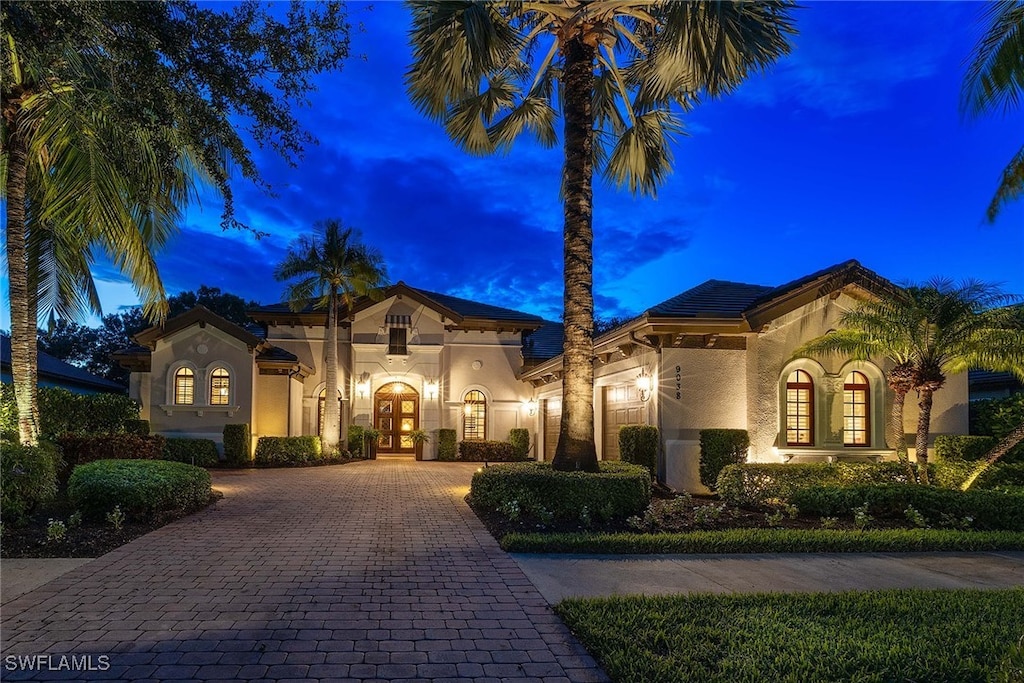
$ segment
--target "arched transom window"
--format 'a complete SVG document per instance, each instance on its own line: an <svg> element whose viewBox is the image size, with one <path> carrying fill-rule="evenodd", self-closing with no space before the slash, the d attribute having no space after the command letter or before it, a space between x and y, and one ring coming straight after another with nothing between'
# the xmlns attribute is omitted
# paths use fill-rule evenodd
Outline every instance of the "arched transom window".
<svg viewBox="0 0 1024 683"><path fill-rule="evenodd" d="M194 404L195 375L191 369L186 367L181 367L175 372L174 379L174 404L179 405L190 405Z"/></svg>
<svg viewBox="0 0 1024 683"><path fill-rule="evenodd" d="M210 379L210 388L209 401L210 405L219 405L217 406L229 405L230 399L230 374L227 369L220 367L212 371Z"/></svg>
<svg viewBox="0 0 1024 683"><path fill-rule="evenodd" d="M486 398L480 390L470 390L464 397L463 440L486 440Z"/></svg>
<svg viewBox="0 0 1024 683"><path fill-rule="evenodd" d="M867 378L863 373L855 371L848 374L844 383L843 405L844 414L843 433L845 446L870 446L870 412L869 383Z"/></svg>
<svg viewBox="0 0 1024 683"><path fill-rule="evenodd" d="M814 421L813 408L814 388L813 381L809 374L802 370L796 370L789 375L786 386L786 443L790 446L803 446L814 445Z"/></svg>

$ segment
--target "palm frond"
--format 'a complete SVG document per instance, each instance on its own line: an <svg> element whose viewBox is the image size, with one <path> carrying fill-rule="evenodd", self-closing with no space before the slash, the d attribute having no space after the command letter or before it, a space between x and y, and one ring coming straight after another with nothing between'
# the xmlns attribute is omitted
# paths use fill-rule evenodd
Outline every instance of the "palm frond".
<svg viewBox="0 0 1024 683"><path fill-rule="evenodd" d="M674 134L682 132L682 125L672 112L665 110L653 110L636 118L636 125L628 128L621 134L609 157L605 171L605 177L616 186L629 188L632 193L655 196L657 188L671 171L672 155L670 144Z"/></svg>
<svg viewBox="0 0 1024 683"><path fill-rule="evenodd" d="M1007 112L1019 106L1021 94L1024 89L1024 3L1020 0L999 0L986 3L982 12L982 20L988 27L975 47L969 60L961 93L961 110L965 115L977 116L988 111L998 111Z"/></svg>
<svg viewBox="0 0 1024 683"><path fill-rule="evenodd" d="M1024 146L1022 146L1002 172L1000 183L986 211L986 216L989 222L995 221L1002 207L1015 199L1019 199L1024 192Z"/></svg>

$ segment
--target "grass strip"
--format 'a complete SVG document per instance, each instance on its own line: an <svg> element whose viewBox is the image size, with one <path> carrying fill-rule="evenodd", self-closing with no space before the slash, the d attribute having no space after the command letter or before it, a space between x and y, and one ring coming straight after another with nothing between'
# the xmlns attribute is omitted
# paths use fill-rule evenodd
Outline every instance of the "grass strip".
<svg viewBox="0 0 1024 683"><path fill-rule="evenodd" d="M501 541L502 548L509 552L613 554L813 552L896 552L1024 550L1024 532L983 532L931 529L846 531L838 530L758 529L731 529L733 530L651 534L629 533L508 533Z"/></svg>
<svg viewBox="0 0 1024 683"><path fill-rule="evenodd" d="M707 683L854 681L861 683L901 681L957 682L1014 681L1022 674L1019 641L1024 630L1024 588L1004 590L897 590L819 594L645 596L564 600L554 608L615 683L653 683L687 681Z"/></svg>

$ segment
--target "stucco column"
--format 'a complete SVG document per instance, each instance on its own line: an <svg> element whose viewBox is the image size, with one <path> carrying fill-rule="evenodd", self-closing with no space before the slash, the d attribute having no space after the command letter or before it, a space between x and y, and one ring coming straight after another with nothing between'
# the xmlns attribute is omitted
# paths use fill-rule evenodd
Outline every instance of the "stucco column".
<svg viewBox="0 0 1024 683"><path fill-rule="evenodd" d="M842 449L843 443L843 391L844 381L841 375L825 375L821 382L823 393L822 401L824 409L821 415L821 422L817 426L817 432L823 436L822 447Z"/></svg>

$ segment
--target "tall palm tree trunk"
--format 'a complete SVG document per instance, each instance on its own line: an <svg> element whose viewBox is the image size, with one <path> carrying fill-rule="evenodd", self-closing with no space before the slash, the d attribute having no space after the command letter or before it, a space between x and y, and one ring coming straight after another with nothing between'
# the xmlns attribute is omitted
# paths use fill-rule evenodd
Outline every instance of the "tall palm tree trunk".
<svg viewBox="0 0 1024 683"><path fill-rule="evenodd" d="M917 476L909 461L906 440L904 421L904 412L906 396L913 387L914 379L914 369L912 363L902 363L895 366L888 374L888 384L894 394L894 398L888 426L890 442L889 446L895 450L898 460L903 464L910 481L913 482L917 480Z"/></svg>
<svg viewBox="0 0 1024 683"><path fill-rule="evenodd" d="M324 428L321 436L323 449L327 453L333 455L338 448L340 437L340 405L338 399L338 383L337 379L338 365L337 359L338 337L337 303L338 299L337 293L332 290L328 307L328 317L325 342L325 383Z"/></svg>
<svg viewBox="0 0 1024 683"><path fill-rule="evenodd" d="M12 373L18 416L19 439L23 444L34 445L38 442L39 426L37 383L36 303L29 289L29 276L26 252L26 215L27 147L25 139L17 130L17 121L10 122L8 139L7 200L6 215L7 219L6 242L11 313Z"/></svg>
<svg viewBox="0 0 1024 683"><path fill-rule="evenodd" d="M563 412L552 467L557 470L598 471L594 431L593 318L594 310L592 286L593 244L592 213L593 137L594 118L591 100L594 82L593 67L595 48L586 44L578 34L562 46L565 57L563 83L564 101L564 281Z"/></svg>
<svg viewBox="0 0 1024 683"><path fill-rule="evenodd" d="M919 417L915 444L918 476L920 483L926 485L930 483L928 471L928 454L927 450L930 427L930 420L933 398L933 389L929 386L920 387L919 407Z"/></svg>
<svg viewBox="0 0 1024 683"><path fill-rule="evenodd" d="M1004 456L1018 444L1024 441L1024 422L1015 428L990 451L983 460L961 486L961 490L967 491L981 475L992 465Z"/></svg>

